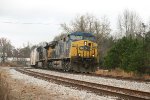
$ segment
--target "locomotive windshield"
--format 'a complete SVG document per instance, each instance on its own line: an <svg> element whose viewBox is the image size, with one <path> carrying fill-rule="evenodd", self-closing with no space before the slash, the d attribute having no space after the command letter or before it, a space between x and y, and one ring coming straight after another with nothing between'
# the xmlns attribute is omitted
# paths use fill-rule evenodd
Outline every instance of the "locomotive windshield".
<svg viewBox="0 0 150 100"><path fill-rule="evenodd" d="M94 42L95 40L95 36L94 35L90 33L79 32L75 32L73 33L72 33L69 35L71 40L73 41L84 40L89 40Z"/></svg>
<svg viewBox="0 0 150 100"><path fill-rule="evenodd" d="M77 35L70 35L70 39L74 41L81 40L83 39L83 36Z"/></svg>
<svg viewBox="0 0 150 100"><path fill-rule="evenodd" d="M95 41L95 37L93 36L84 36L84 40L86 40Z"/></svg>
<svg viewBox="0 0 150 100"><path fill-rule="evenodd" d="M93 36L86 36L74 35L70 35L70 38L72 41L85 40L95 41L95 37Z"/></svg>

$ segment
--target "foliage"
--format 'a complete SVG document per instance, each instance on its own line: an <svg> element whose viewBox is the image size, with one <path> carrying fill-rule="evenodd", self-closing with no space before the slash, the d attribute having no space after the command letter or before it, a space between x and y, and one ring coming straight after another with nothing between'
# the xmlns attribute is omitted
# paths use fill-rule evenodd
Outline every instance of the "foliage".
<svg viewBox="0 0 150 100"><path fill-rule="evenodd" d="M29 46L27 46L25 47L20 49L19 54L20 52L20 57L25 58L29 58L30 56L31 50Z"/></svg>
<svg viewBox="0 0 150 100"><path fill-rule="evenodd" d="M14 48L11 44L10 40L9 40L6 38L2 38L4 37L0 38L0 51L1 55L0 56L5 56L9 57L13 55L12 54L11 50ZM6 56L6 54L7 54L7 55Z"/></svg>
<svg viewBox="0 0 150 100"><path fill-rule="evenodd" d="M149 32L145 35L145 39L144 48L146 52L145 53L145 61L146 65L150 66L150 32Z"/></svg>
<svg viewBox="0 0 150 100"><path fill-rule="evenodd" d="M31 47L28 42L27 46L26 47L25 44L23 48L16 48L13 46L12 45L10 41L11 40L9 40L6 38L2 38L4 37L0 38L0 57L3 57L4 61L5 60L3 56L5 56L5 58L10 57L14 57L19 58L17 57L22 58L29 58L30 56L31 49L35 47L36 46Z"/></svg>
<svg viewBox="0 0 150 100"><path fill-rule="evenodd" d="M140 68L145 66L149 66L144 62L148 62L149 57L145 55L148 55L149 54L149 50L148 46L150 42L146 42L146 41L150 40L146 38L144 41L140 39L134 38L130 35L129 37L124 37L116 42L115 44L110 50L105 58L104 65L108 67L109 68L121 68L125 70L125 71L129 71L140 72ZM143 48L146 47L148 48Z"/></svg>

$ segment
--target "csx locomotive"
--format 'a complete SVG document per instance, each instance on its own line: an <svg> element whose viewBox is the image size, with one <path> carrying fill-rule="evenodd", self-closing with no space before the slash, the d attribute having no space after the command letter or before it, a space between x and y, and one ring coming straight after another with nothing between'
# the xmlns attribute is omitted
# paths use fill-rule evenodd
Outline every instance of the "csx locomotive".
<svg viewBox="0 0 150 100"><path fill-rule="evenodd" d="M51 43L47 43L44 45L39 46L33 50L32 49L31 56L31 66L38 67L44 67L52 69L61 69L65 71L69 71L84 72L93 72L96 70L98 63L99 59L97 49L97 44L95 41L95 37L94 35L90 33L80 32L73 32L75 33L67 34L64 37L59 40L50 42Z"/></svg>

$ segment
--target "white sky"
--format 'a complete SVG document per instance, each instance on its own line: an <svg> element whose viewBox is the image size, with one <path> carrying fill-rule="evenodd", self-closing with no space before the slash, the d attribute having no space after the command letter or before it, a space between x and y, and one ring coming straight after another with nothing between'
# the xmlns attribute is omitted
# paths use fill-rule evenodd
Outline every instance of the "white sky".
<svg viewBox="0 0 150 100"><path fill-rule="evenodd" d="M118 14L122 14L123 10L128 9L132 11L135 11L140 15L144 22L145 22L149 21L150 17L150 0L0 0L0 37L5 37L9 39L15 47L22 47L24 42L25 43L29 42L33 44L38 44L39 42L46 41L48 42L53 40L54 37L58 35L61 31L60 24L66 22L64 23L68 23L72 20L78 15L82 15L87 13L92 14L99 19L104 16L107 16L111 23L111 27L115 30L117 21Z"/></svg>

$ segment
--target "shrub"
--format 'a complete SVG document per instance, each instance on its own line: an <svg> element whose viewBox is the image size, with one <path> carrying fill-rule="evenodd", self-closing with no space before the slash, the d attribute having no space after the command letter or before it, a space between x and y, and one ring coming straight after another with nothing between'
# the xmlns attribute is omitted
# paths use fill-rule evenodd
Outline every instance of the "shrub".
<svg viewBox="0 0 150 100"><path fill-rule="evenodd" d="M105 66L108 68L120 68L124 70L130 72L128 71L140 72L140 68L143 66L145 66L145 63L144 63L146 59L144 58L148 56L145 56L147 51L144 50L144 47L145 43L143 46L143 41L139 39L133 38L130 36L128 37L124 37L116 42L115 44L110 50L105 58L104 65Z"/></svg>

